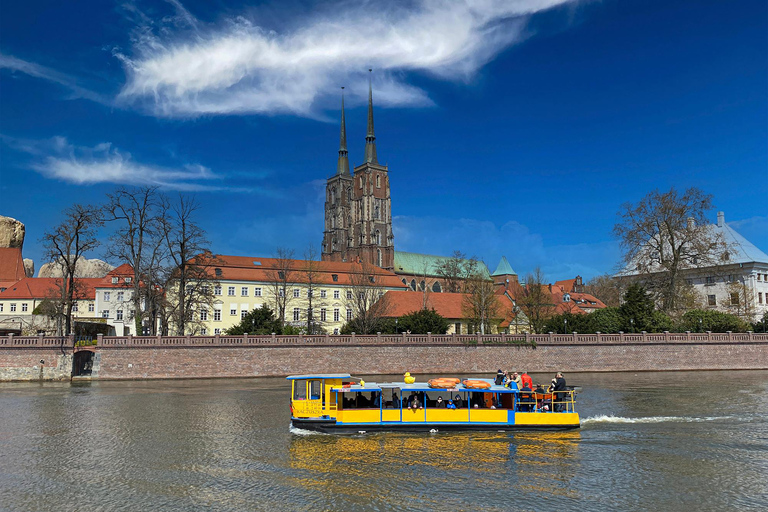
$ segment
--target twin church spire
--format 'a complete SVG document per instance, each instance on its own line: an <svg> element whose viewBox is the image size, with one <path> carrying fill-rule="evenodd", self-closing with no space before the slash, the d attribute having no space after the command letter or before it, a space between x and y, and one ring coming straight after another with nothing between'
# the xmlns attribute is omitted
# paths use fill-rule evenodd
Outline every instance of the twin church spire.
<svg viewBox="0 0 768 512"><path fill-rule="evenodd" d="M364 163L378 164L375 141L372 100L372 82L369 77L368 117L365 148ZM346 138L346 134L343 86L342 89L341 118L340 145L337 169L337 174L344 175L350 175L348 154ZM373 71L369 68L369 72Z"/></svg>

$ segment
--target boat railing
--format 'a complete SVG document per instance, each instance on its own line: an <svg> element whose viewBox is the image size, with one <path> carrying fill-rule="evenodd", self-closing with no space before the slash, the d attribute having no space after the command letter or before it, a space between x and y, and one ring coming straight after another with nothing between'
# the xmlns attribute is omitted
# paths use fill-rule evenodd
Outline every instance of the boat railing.
<svg viewBox="0 0 768 512"><path fill-rule="evenodd" d="M552 391L543 393L534 391L528 392L522 390L518 396L518 410L525 412L576 412L575 390L570 389L563 391Z"/></svg>

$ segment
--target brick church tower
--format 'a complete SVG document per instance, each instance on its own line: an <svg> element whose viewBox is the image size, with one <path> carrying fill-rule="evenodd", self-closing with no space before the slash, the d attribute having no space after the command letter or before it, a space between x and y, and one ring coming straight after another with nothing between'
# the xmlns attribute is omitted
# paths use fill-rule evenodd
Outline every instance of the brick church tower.
<svg viewBox="0 0 768 512"><path fill-rule="evenodd" d="M325 224L322 252L322 261L364 261L389 270L394 270L394 252L388 167L379 164L376 151L373 117L372 96L372 86L369 82L368 119L364 163L354 168L354 175L350 174L347 146L343 95L342 100L340 146L336 174L326 181Z"/></svg>

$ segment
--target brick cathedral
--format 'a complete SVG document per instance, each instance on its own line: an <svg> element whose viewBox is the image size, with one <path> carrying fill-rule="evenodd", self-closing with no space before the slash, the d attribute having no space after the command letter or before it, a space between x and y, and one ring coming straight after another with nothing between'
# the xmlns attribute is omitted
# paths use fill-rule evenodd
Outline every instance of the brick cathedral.
<svg viewBox="0 0 768 512"><path fill-rule="evenodd" d="M394 270L395 253L393 240L390 191L388 167L378 163L375 141L371 85L369 82L368 115L364 159L362 164L354 168L354 174L350 173L345 124L344 100L342 95L340 145L336 173L326 181L325 222L322 252L322 261L365 261L385 269Z"/></svg>

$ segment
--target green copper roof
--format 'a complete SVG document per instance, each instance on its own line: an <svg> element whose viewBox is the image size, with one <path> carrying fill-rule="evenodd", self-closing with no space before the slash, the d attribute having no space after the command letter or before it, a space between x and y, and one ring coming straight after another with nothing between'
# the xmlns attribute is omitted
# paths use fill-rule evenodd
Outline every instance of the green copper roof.
<svg viewBox="0 0 768 512"><path fill-rule="evenodd" d="M502 257L495 271L491 274L492 276L511 275L517 275L512 268L504 255Z"/></svg>
<svg viewBox="0 0 768 512"><path fill-rule="evenodd" d="M443 261L450 257L405 252L399 251L395 251L394 260L394 272L397 274L410 274L417 275L438 276L437 270ZM478 261L477 268L481 275L486 278L491 277L487 267L482 261Z"/></svg>

